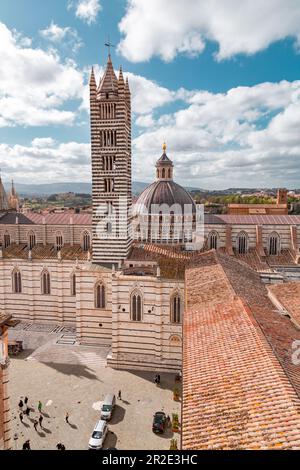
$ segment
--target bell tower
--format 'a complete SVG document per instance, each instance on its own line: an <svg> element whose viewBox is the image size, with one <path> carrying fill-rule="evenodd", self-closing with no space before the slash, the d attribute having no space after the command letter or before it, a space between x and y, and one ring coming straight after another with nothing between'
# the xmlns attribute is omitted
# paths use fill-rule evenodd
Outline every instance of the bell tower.
<svg viewBox="0 0 300 470"><path fill-rule="evenodd" d="M131 197L131 98L128 81L123 78L122 67L117 79L109 53L105 72L97 87L93 68L90 77L90 101L91 135L92 187L93 213L92 223L93 239L93 263L109 264L124 260L128 255L131 243L131 238L129 228L129 213L132 201Z"/></svg>

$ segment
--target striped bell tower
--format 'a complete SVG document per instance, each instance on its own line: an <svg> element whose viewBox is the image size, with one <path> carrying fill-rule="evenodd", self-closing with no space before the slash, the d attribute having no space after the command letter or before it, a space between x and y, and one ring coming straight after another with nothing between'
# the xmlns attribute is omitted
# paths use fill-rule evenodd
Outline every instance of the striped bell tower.
<svg viewBox="0 0 300 470"><path fill-rule="evenodd" d="M119 78L116 77L109 53L105 72L97 88L95 77L93 68L90 78L91 151L92 173L92 189L93 211L92 227L93 235L93 263L110 264L124 260L128 255L131 243L131 237L129 231L129 211L132 203L131 188L131 99L128 80L124 81L122 70L120 67Z"/></svg>

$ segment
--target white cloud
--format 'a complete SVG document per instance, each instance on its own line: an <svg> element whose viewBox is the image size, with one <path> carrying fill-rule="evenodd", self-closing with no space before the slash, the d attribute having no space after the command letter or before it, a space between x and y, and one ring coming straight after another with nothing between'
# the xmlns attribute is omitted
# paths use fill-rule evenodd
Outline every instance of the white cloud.
<svg viewBox="0 0 300 470"><path fill-rule="evenodd" d="M219 94L197 91L187 97L188 105L182 110L162 116L133 141L134 171L134 179L150 181L154 178L154 163L161 153L161 143L166 139L168 146L168 153L175 163L175 177L180 182L190 186L218 188L249 186L277 186L286 185L292 187L300 186L300 169L299 165L300 151L299 129L300 125L300 81L276 83L264 83L251 87L238 87Z"/></svg>
<svg viewBox="0 0 300 470"><path fill-rule="evenodd" d="M12 177L17 181L24 183L31 183L33 180L42 183L57 181L90 181L91 177L90 172L90 144L73 142L61 143L56 143L50 138L43 139L35 139L30 146L0 144L0 158L2 170L5 179Z"/></svg>
<svg viewBox="0 0 300 470"><path fill-rule="evenodd" d="M77 31L73 28L69 27L61 27L52 21L48 27L40 31L40 35L44 38L53 43L57 46L62 46L69 51L71 50L74 54L77 52L79 48L83 46L82 42L78 35Z"/></svg>
<svg viewBox="0 0 300 470"><path fill-rule="evenodd" d="M89 25L95 22L97 18L98 14L102 8L99 0L81 0L73 1L75 0L70 0L68 4L68 8L75 8L75 13L78 18L84 21Z"/></svg>
<svg viewBox="0 0 300 470"><path fill-rule="evenodd" d="M119 28L124 37L120 43L119 50L127 59L135 62L148 60L153 56L158 56L167 61L172 60L178 53L199 54L204 50L206 40L216 41L219 46L217 59L227 59L239 53L253 54L266 48L275 41L290 37L294 37L299 48L300 26L300 0L270 0L266 1L256 0L195 0L187 2L186 0L127 0L128 6L127 11L120 23Z"/></svg>
<svg viewBox="0 0 300 470"><path fill-rule="evenodd" d="M43 148L44 147L51 147L55 145L55 141L53 138L49 137L45 138L35 138L31 143L33 147Z"/></svg>
<svg viewBox="0 0 300 470"><path fill-rule="evenodd" d="M0 25L0 127L21 125L26 126L57 125L73 125L77 114L73 111L61 109L67 100L76 99L81 100L83 91L83 74L78 71L74 62L70 61L63 63L55 52L25 46L19 35L14 34L1 22Z"/></svg>

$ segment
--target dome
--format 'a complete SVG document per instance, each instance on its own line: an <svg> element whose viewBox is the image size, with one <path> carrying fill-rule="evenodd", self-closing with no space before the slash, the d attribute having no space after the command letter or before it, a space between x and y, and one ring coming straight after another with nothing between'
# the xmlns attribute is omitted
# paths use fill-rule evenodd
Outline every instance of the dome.
<svg viewBox="0 0 300 470"><path fill-rule="evenodd" d="M148 186L139 197L133 208L133 216L152 214L155 215L155 209L154 205L159 205L166 204L173 210L172 206L176 204L181 208L181 213L184 214L185 205L190 205L192 214L196 214L196 205L192 198L186 190L172 180L158 180Z"/></svg>

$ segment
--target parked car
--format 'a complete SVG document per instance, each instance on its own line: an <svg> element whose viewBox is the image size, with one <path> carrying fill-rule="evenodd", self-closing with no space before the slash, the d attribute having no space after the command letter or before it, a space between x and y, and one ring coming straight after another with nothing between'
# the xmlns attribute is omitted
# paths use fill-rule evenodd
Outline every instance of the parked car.
<svg viewBox="0 0 300 470"><path fill-rule="evenodd" d="M111 419L112 413L116 403L116 399L114 394L108 394L107 396L106 394L101 410L101 419L103 420L107 420L107 421Z"/></svg>
<svg viewBox="0 0 300 470"><path fill-rule="evenodd" d="M89 441L89 449L94 450L99 450L103 448L103 446L106 436L108 432L108 429L106 421L102 420L100 420L96 425Z"/></svg>
<svg viewBox="0 0 300 470"><path fill-rule="evenodd" d="M156 412L154 415L152 427L152 431L155 433L163 433L165 429L166 425L166 415L165 413L160 411L161 412Z"/></svg>

